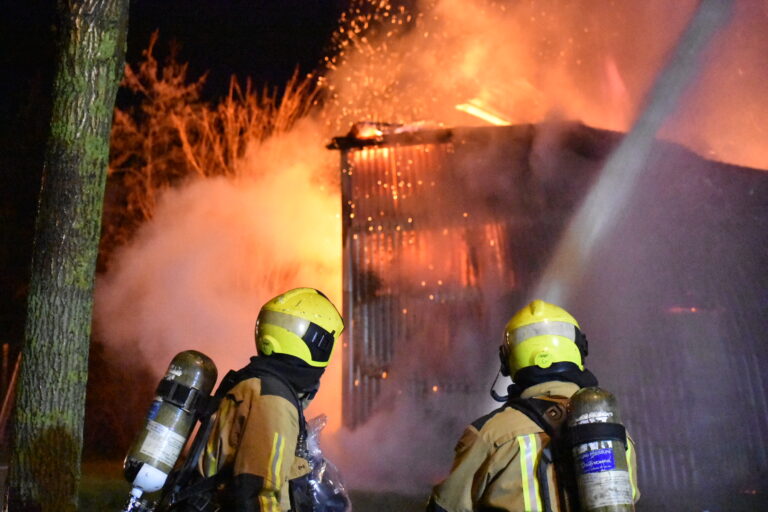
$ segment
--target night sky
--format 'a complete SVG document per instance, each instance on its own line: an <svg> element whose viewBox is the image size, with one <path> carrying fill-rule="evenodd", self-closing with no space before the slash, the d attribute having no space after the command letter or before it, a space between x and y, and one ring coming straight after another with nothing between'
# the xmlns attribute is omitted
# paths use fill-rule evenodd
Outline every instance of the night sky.
<svg viewBox="0 0 768 512"><path fill-rule="evenodd" d="M226 91L230 75L235 74L240 78L251 77L256 84L282 85L287 81L297 66L303 73L315 70L325 52L329 51L328 41L348 0L218 0L214 1L152 0L132 0L127 57L129 63L139 60L152 32L159 29L161 51L167 50L170 40L180 44L179 61L189 62L191 77L197 77L206 71L210 72L204 93L211 98Z"/></svg>
<svg viewBox="0 0 768 512"><path fill-rule="evenodd" d="M157 30L160 36L157 54L163 56L172 41L179 45L179 61L188 62L193 77L209 71L208 85L204 93L212 98L226 90L230 75L235 74L242 78L251 77L255 82L277 85L284 83L298 66L303 73L315 70L323 55L328 52L330 35L349 0L131 0L127 55L127 63L137 63L152 33ZM27 96L41 94L50 81L53 72L55 13L50 3L11 0L0 22L1 65L5 79L0 85L2 117L5 128Z"/></svg>
<svg viewBox="0 0 768 512"><path fill-rule="evenodd" d="M138 62L154 31L160 31L155 56L163 60L173 43L178 47L177 61L189 63L189 78L194 79L208 71L203 97L210 102L225 94L232 74L243 80L249 76L257 87L283 85L297 68L303 73L314 71L329 50L330 36L349 0L131 0L130 6L129 32L126 60L130 65ZM43 149L50 113L50 91L55 69L55 2L29 2L22 0L10 0L4 3L0 26L0 120L0 276L0 341L18 342L21 338L25 308L25 291L31 247L34 214L38 191Z"/></svg>

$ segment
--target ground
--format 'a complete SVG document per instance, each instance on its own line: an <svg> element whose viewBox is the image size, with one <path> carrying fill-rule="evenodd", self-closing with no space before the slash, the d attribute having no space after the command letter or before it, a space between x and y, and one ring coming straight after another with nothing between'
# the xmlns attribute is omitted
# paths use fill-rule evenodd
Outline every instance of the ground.
<svg viewBox="0 0 768 512"><path fill-rule="evenodd" d="M125 505L130 489L129 485L122 477L122 463L118 461L84 462L83 469L83 479L80 492L80 509L84 511L116 511ZM353 505L354 512L410 512L423 511L427 496L409 496L390 493L379 493L360 491L351 491L350 494Z"/></svg>

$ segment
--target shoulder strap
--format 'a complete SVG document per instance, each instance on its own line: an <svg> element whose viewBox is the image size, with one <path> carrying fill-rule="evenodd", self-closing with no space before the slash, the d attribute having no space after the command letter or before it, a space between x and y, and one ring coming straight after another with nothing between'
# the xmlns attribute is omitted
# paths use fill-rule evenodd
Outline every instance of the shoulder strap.
<svg viewBox="0 0 768 512"><path fill-rule="evenodd" d="M552 508L549 493L549 484L547 474L547 467L559 458L560 442L563 436L567 411L565 405L557 401L532 398L523 398L517 397L508 400L507 405L523 413L541 428L552 440L552 445L542 448L541 458L537 468L537 478L539 482L541 499L545 512L551 512Z"/></svg>
<svg viewBox="0 0 768 512"><path fill-rule="evenodd" d="M239 370L230 370L222 380L213 396L208 397L198 418L201 422L183 465L164 486L163 495L159 511L170 510L174 504L198 494L207 492L216 488L227 476L226 471L222 471L212 476L199 479L193 482L196 473L195 467L210 435L213 425L212 416L218 409L225 396L239 383L250 378L268 378L278 382L286 388L292 404L297 408L299 424L299 437L297 441L297 456L306 457L307 450L306 446L307 432L302 403L293 387L283 375L266 367L257 367L250 364Z"/></svg>
<svg viewBox="0 0 768 512"><path fill-rule="evenodd" d="M217 410L222 400L233 387L246 378L242 370L236 371L230 370L222 380L213 396L208 397L201 414L199 418L201 424L193 441L184 464L179 472L180 475L188 474L193 471L198 459L207 440L213 424L212 420L212 416Z"/></svg>
<svg viewBox="0 0 768 512"><path fill-rule="evenodd" d="M507 403L509 406L523 413L538 425L550 437L554 439L559 439L563 432L563 428L566 417L566 406L556 401L531 398L526 399L518 397L510 399Z"/></svg>
<svg viewBox="0 0 768 512"><path fill-rule="evenodd" d="M201 423L191 445L184 462L178 470L173 472L164 486L158 509L160 512L171 509L175 504L197 493L203 493L213 489L217 486L221 478L218 474L211 477L199 479L193 483L196 472L195 467L210 434L213 425L212 416L217 410L224 396L238 383L246 378L242 369L238 371L230 370L221 381L214 395L205 397L198 418Z"/></svg>

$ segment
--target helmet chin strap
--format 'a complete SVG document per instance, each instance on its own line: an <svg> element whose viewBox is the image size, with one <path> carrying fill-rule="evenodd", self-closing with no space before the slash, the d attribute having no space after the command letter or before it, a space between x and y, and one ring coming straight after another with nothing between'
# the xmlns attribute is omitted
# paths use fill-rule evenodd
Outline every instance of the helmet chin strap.
<svg viewBox="0 0 768 512"><path fill-rule="evenodd" d="M316 386L309 390L304 393L303 392L303 397L307 399L309 401L313 400L317 393L319 389L319 382Z"/></svg>
<svg viewBox="0 0 768 512"><path fill-rule="evenodd" d="M500 368L491 386L490 391L491 396L494 400L498 402L503 403L507 402L509 395L499 395L494 389L499 377L502 373L501 367Z"/></svg>
<svg viewBox="0 0 768 512"><path fill-rule="evenodd" d="M496 401L502 403L506 403L509 399L510 395L517 396L525 389L536 384L549 381L562 381L575 383L580 387L598 386L598 382L594 375L587 369L581 370L574 363L566 362L559 362L546 369L541 368L534 366L528 367L516 372L515 376L516 380L508 387L506 395L501 395L494 389L498 380L500 375L504 375L503 368L499 369L490 389L490 396Z"/></svg>

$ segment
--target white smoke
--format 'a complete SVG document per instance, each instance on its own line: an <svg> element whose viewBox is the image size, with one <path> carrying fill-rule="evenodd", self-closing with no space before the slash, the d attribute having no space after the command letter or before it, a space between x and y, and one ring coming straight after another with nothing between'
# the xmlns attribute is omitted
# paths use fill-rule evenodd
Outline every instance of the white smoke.
<svg viewBox="0 0 768 512"><path fill-rule="evenodd" d="M97 280L96 327L101 337L123 353L148 358L159 375L176 352L194 347L213 357L221 373L242 365L253 352L253 323L262 302L292 286L316 286L341 305L341 243L340 202L336 172L337 155L323 148L332 134L308 120L294 130L251 148L242 166L241 178L199 179L164 194L153 219L140 229L132 243L114 256L111 271ZM456 124L479 123L455 110L455 104L477 98L504 111L515 122L539 122L555 110L597 126L625 129L664 56L696 4L692 0L669 6L669 2L636 2L597 5L593 2L562 2L544 10L539 2L490 2L482 0L442 0L422 18L417 30L405 31L398 37L352 50L329 77L337 98L325 111L342 131L352 122L365 119ZM450 468L451 448L460 432L445 428L407 398L382 409L364 428L328 438L330 455L337 457L342 471L358 487L419 492ZM667 134L700 149L722 146L717 152L725 160L754 162L765 156L759 144L736 145L733 141L757 139L766 132L759 121L768 115L767 104L755 94L729 94L724 107L717 106L723 95L698 91L697 101L687 104L684 126L668 124ZM765 20L752 4L741 9L739 37L724 40L723 53L739 57L741 44L749 55L765 55L766 48L748 32ZM764 80L748 59L731 58L713 83L735 84L730 90L762 90ZM329 432L338 426L340 358L338 350L313 408L319 412L331 410ZM472 420L471 408L490 408L487 397L477 395L472 404L441 403L454 419ZM731 136L746 128L748 137L715 137L718 115L725 109ZM493 374L478 376L478 382L489 384Z"/></svg>
<svg viewBox="0 0 768 512"><path fill-rule="evenodd" d="M304 286L321 289L341 307L339 194L335 179L334 155L324 148L324 138L317 123L306 119L288 134L276 136L261 145L252 145L241 163L240 177L198 179L163 193L153 219L140 229L131 243L114 255L111 271L97 280L95 317L97 334L119 352L148 360L159 377L174 354L187 349L197 349L213 358L221 376L229 369L242 367L255 352L253 334L255 319L261 304L291 287ZM334 401L337 390L331 383L317 397L320 409L326 400ZM338 381L338 360L331 368L323 380Z"/></svg>

